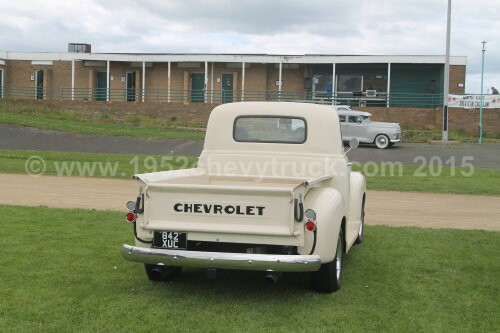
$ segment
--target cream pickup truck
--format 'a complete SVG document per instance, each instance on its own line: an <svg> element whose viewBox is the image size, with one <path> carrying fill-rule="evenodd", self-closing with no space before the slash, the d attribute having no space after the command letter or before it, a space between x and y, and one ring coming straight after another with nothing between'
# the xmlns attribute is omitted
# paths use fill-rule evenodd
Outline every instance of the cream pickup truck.
<svg viewBox="0 0 500 333"><path fill-rule="evenodd" d="M319 292L334 292L340 288L342 281L343 258L353 245L362 242L364 226L365 180L362 174L351 171L342 142L338 115L326 106L310 104L277 102L245 102L220 105L213 110L209 119L204 146L196 168L134 175L139 183L139 194L136 200L128 202L126 219L134 225L135 245L123 245L122 253L125 259L145 264L146 275L153 281L169 280L179 276L183 267L206 269L209 277L217 277L221 270L229 269L262 271L267 280L275 283L283 272L311 272L311 288Z"/></svg>

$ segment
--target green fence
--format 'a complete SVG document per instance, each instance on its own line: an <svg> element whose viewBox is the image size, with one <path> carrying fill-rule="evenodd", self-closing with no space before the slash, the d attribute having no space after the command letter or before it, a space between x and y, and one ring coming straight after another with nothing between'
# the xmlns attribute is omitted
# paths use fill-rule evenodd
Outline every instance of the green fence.
<svg viewBox="0 0 500 333"><path fill-rule="evenodd" d="M150 89L145 90L137 89L76 88L64 87L14 87L4 86L0 95L4 98L41 99L88 101L113 101L171 103L212 103L219 104L230 101L295 101L325 104L349 105L353 107L375 106L382 107L390 106L413 107L433 108L442 106L442 94L379 93L375 95L344 93L333 94L324 92L288 91L265 90L261 91L204 90Z"/></svg>

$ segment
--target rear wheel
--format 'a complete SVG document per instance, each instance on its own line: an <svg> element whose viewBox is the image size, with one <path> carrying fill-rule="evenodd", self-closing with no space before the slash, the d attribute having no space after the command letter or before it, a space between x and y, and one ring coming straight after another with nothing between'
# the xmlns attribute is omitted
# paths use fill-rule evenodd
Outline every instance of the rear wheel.
<svg viewBox="0 0 500 333"><path fill-rule="evenodd" d="M322 265L318 271L312 272L311 277L311 285L312 289L318 292L325 293L331 293L336 291L340 289L342 281L342 271L344 248L344 241L343 230L341 227L339 234L337 242L336 253L333 261Z"/></svg>
<svg viewBox="0 0 500 333"><path fill-rule="evenodd" d="M377 148L384 149L388 148L390 146L390 142L389 138L385 135L384 134L380 134L376 136L375 141Z"/></svg>
<svg viewBox="0 0 500 333"><path fill-rule="evenodd" d="M152 281L169 281L174 279L180 275L183 267L171 266L144 264L145 268L148 278Z"/></svg>

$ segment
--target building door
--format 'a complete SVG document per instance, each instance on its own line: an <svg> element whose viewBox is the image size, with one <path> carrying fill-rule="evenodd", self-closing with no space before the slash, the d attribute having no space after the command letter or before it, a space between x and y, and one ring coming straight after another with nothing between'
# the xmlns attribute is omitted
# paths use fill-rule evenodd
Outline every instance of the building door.
<svg viewBox="0 0 500 333"><path fill-rule="evenodd" d="M126 81L126 101L135 101L136 99L136 89L135 91L136 83L136 72L127 72Z"/></svg>
<svg viewBox="0 0 500 333"><path fill-rule="evenodd" d="M199 103L204 102L204 74L202 73L192 73L191 76L191 96L190 101L195 103Z"/></svg>
<svg viewBox="0 0 500 333"><path fill-rule="evenodd" d="M43 99L43 90L44 82L43 84L44 79L43 70L37 70L36 73L36 99Z"/></svg>
<svg viewBox="0 0 500 333"><path fill-rule="evenodd" d="M227 74L222 74L222 79L221 77L222 85L222 103L231 103L233 100L233 76L232 72Z"/></svg>
<svg viewBox="0 0 500 333"><path fill-rule="evenodd" d="M97 87L95 90L95 100L100 101L106 101L106 95L107 83L106 85L107 73L105 72L97 72Z"/></svg>

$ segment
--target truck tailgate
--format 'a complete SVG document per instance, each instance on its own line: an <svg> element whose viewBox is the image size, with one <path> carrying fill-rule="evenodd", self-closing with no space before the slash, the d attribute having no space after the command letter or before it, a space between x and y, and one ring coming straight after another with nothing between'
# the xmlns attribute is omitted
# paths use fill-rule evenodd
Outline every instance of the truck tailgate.
<svg viewBox="0 0 500 333"><path fill-rule="evenodd" d="M149 184L147 189L144 216L144 228L151 230L167 230L187 232L250 235L265 235L283 237L297 237L301 232L293 218L293 192L294 186L290 184L282 184L278 186L220 185L208 184L204 185L184 184L154 184Z"/></svg>

